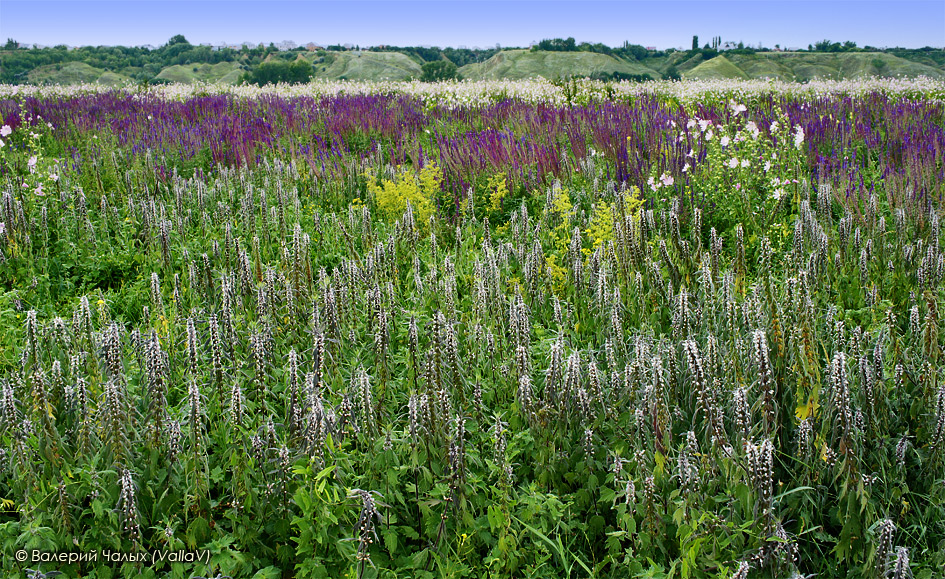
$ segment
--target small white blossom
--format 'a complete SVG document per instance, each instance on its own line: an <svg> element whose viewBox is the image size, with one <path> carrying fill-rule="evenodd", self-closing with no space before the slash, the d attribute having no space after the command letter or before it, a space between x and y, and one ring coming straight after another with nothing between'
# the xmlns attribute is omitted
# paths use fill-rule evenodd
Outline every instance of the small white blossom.
<svg viewBox="0 0 945 579"><path fill-rule="evenodd" d="M795 148L800 149L805 137L804 130L799 124L795 126L794 140Z"/></svg>

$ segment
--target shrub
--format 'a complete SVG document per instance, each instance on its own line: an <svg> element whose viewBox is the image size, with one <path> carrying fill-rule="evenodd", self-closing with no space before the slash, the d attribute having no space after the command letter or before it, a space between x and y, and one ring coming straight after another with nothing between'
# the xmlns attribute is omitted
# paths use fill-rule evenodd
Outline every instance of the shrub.
<svg viewBox="0 0 945 579"><path fill-rule="evenodd" d="M261 86L280 83L293 84L301 84L309 81L313 74L312 66L305 60L297 60L292 63L276 62L264 62L248 73L244 74L243 81Z"/></svg>
<svg viewBox="0 0 945 579"><path fill-rule="evenodd" d="M457 66L453 63L447 60L439 60L437 61L429 62L422 64L422 73L421 80L425 82L434 82L459 79Z"/></svg>

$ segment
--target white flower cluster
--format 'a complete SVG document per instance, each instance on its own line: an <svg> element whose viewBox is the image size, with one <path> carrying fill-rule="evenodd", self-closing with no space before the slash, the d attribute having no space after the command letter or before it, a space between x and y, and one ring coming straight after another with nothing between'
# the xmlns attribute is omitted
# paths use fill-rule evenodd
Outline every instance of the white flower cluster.
<svg viewBox="0 0 945 579"><path fill-rule="evenodd" d="M121 89L143 97L158 97L170 100L185 100L197 95L227 94L247 98L269 95L286 97L303 96L329 96L347 94L405 94L417 97L434 106L477 106L508 98L529 102L563 105L568 102L564 87L541 78L520 80L499 80L428 83L417 81L335 81L318 80L307 84L258 86L197 83L161 85L143 89L135 85ZM735 80L729 79L606 83L601 81L577 80L571 102L583 103L613 95L618 101L645 95L671 99L685 103L714 101L728 104L734 114L739 115L748 109L741 103L760 96L775 94L801 98L819 98L829 96L853 96L876 93L898 96L932 98L945 102L945 82L925 77L912 78L871 78L841 81L819 80L802 83L767 80ZM112 87L96 84L58 85L0 85L0 98L35 97L63 97L112 91Z"/></svg>

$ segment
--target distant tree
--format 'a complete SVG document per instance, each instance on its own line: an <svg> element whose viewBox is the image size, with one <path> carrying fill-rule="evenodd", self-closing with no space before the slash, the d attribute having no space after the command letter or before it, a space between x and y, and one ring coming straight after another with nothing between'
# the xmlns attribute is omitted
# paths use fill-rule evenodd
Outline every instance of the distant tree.
<svg viewBox="0 0 945 579"><path fill-rule="evenodd" d="M190 43L183 35L179 34L174 36L167 42L166 46L171 46L177 44L185 44L190 45Z"/></svg>
<svg viewBox="0 0 945 579"><path fill-rule="evenodd" d="M421 67L422 71L421 80L425 82L432 82L459 79L457 66L453 62L446 60L439 60L425 63Z"/></svg>
<svg viewBox="0 0 945 579"><path fill-rule="evenodd" d="M253 70L244 74L242 78L243 81L261 86L280 83L297 84L308 82L313 74L312 66L302 58L291 63L281 62L264 62L260 64Z"/></svg>
<svg viewBox="0 0 945 579"><path fill-rule="evenodd" d="M13 39L9 37L4 47L5 50L15 50L19 48L19 43Z"/></svg>
<svg viewBox="0 0 945 579"><path fill-rule="evenodd" d="M699 50L699 40L698 35L694 35L692 39L692 50L696 51Z"/></svg>
<svg viewBox="0 0 945 579"><path fill-rule="evenodd" d="M576 40L572 37L565 39L558 38L552 39L544 39L536 45L532 47L532 51L547 51L570 52L577 51Z"/></svg>
<svg viewBox="0 0 945 579"><path fill-rule="evenodd" d="M670 65L665 72L664 77L669 80L680 80L681 76L677 69L675 65Z"/></svg>
<svg viewBox="0 0 945 579"><path fill-rule="evenodd" d="M625 41L623 47L613 50L613 54L624 57L631 57L637 60L643 60L651 54L644 46L631 44Z"/></svg>

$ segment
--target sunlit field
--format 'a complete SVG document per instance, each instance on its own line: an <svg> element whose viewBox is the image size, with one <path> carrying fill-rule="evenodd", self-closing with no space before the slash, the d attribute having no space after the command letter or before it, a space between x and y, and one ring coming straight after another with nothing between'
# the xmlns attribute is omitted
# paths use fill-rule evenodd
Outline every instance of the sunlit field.
<svg viewBox="0 0 945 579"><path fill-rule="evenodd" d="M767 82L602 82L326 83L258 88L205 85L127 89L0 86L0 567L4 576L65 577L366 577L941 578L945 562L945 235L945 83L889 79L798 84Z"/></svg>

